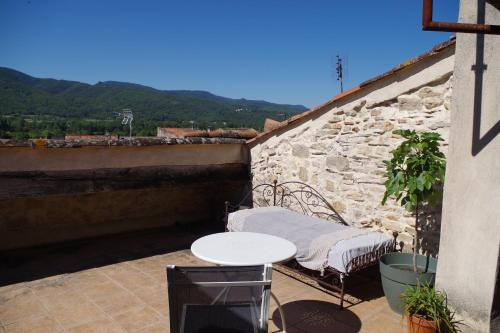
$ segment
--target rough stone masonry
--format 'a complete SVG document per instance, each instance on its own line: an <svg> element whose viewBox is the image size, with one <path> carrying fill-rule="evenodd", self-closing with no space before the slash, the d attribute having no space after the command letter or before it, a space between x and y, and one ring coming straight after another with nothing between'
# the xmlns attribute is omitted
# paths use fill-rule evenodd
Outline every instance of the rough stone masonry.
<svg viewBox="0 0 500 333"><path fill-rule="evenodd" d="M446 154L450 122L450 102L452 87L452 72L443 77L389 99L377 100L369 100L362 98L354 102L334 107L324 115L305 123L292 131L288 131L252 147L252 169L254 185L265 182L295 180L299 180L311 185L320 191L332 205L347 221L356 226L389 232L396 231L400 233L399 240L411 245L414 232L415 218L392 200L382 207L381 202L385 190L383 176L385 169L383 161L390 158L390 152L402 139L391 132L396 129L413 129L419 131L434 131L440 133L445 140L443 150ZM436 254L439 240L439 223L422 225L422 252Z"/></svg>

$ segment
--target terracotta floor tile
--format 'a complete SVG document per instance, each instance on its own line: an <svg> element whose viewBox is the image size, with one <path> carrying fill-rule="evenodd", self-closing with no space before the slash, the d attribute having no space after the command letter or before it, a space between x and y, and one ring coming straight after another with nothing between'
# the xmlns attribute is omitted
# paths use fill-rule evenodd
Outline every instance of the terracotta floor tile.
<svg viewBox="0 0 500 333"><path fill-rule="evenodd" d="M93 286L108 282L110 280L98 270L85 270L87 271L82 271L70 274L66 279L67 285L75 289L83 290Z"/></svg>
<svg viewBox="0 0 500 333"><path fill-rule="evenodd" d="M282 308L284 312L287 325L290 326L294 325L314 315L316 312L294 304L292 303L283 304ZM277 307L275 306L270 307L269 318L277 327L282 327L282 323L281 316Z"/></svg>
<svg viewBox="0 0 500 333"><path fill-rule="evenodd" d="M65 328L70 328L91 321L93 321L104 318L105 316L104 312L99 309L96 305L88 301L84 302L76 303L71 306L62 306L55 308L50 309L50 314Z"/></svg>
<svg viewBox="0 0 500 333"><path fill-rule="evenodd" d="M97 299L94 303L107 314L110 315L114 315L143 307L147 304L140 299L134 295L129 293L125 293L120 295Z"/></svg>
<svg viewBox="0 0 500 333"><path fill-rule="evenodd" d="M305 332L316 333L329 333L333 332L344 333L352 333L359 332L359 327L357 328L349 326L337 320L329 314L320 312L313 315L307 319L298 323L294 325Z"/></svg>
<svg viewBox="0 0 500 333"><path fill-rule="evenodd" d="M128 332L134 332L144 328L144 327L149 326L161 320L160 316L153 310L149 307L142 307L144 308L137 309L130 311L126 312L113 316L113 319L122 327Z"/></svg>
<svg viewBox="0 0 500 333"><path fill-rule="evenodd" d="M133 290L146 287L151 286L157 285L157 281L152 278L144 273L137 271L128 271L130 272L125 272L118 275L110 276L108 275L112 281L116 282L119 285L129 290Z"/></svg>
<svg viewBox="0 0 500 333"><path fill-rule="evenodd" d="M379 332L390 333L397 333L406 332L406 323L400 315L396 315L384 313L379 313L366 320L362 322L361 332L368 333L375 333Z"/></svg>
<svg viewBox="0 0 500 333"><path fill-rule="evenodd" d="M16 284L18 285L0 287L0 305L4 302L5 302L17 297L17 296L21 296L32 293L31 289L23 283L24 284Z"/></svg>
<svg viewBox="0 0 500 333"><path fill-rule="evenodd" d="M269 321L268 324L268 332L271 333L278 333L283 331L281 327L281 325L277 327L273 321ZM304 331L300 329L295 326L287 325L287 333L305 333Z"/></svg>
<svg viewBox="0 0 500 333"><path fill-rule="evenodd" d="M162 291L160 292L152 292L143 294L139 297L153 309L161 316L165 318L169 318L169 306L167 293Z"/></svg>
<svg viewBox="0 0 500 333"><path fill-rule="evenodd" d="M150 326L144 327L144 328L137 331L137 333L165 333L169 332L170 328L169 322L167 321L162 321L155 323Z"/></svg>
<svg viewBox="0 0 500 333"><path fill-rule="evenodd" d="M67 292L73 289L70 285L66 283L66 276L60 276L55 279L46 279L39 281L33 286L31 288L36 295L40 297L59 294Z"/></svg>
<svg viewBox="0 0 500 333"><path fill-rule="evenodd" d="M367 301L364 301L352 306L345 306L344 311L354 314L359 320L364 321L377 314L382 310L382 307ZM339 316L335 316L338 318L342 321L344 317L342 314L337 315Z"/></svg>
<svg viewBox="0 0 500 333"><path fill-rule="evenodd" d="M86 298L78 291L71 290L63 293L53 294L49 294L39 297L38 297L42 303L48 310L52 309L56 309L62 307L70 307L74 305L74 304L78 304L86 301Z"/></svg>
<svg viewBox="0 0 500 333"><path fill-rule="evenodd" d="M29 317L22 320L5 326L5 333L30 333L34 332L41 333L55 333L62 332L63 328L57 323L57 321L50 317L45 315L38 317Z"/></svg>
<svg viewBox="0 0 500 333"><path fill-rule="evenodd" d="M69 333L126 333L126 331L122 328L115 322L109 319L100 319L94 321L88 322L84 324L78 325L66 331Z"/></svg>
<svg viewBox="0 0 500 333"><path fill-rule="evenodd" d="M0 321L4 326L17 321L33 316L41 316L46 314L46 311L39 299L31 293L25 293L17 294L16 297L10 299L0 303Z"/></svg>
<svg viewBox="0 0 500 333"><path fill-rule="evenodd" d="M165 268L160 263L155 260L151 258L146 258L142 259L136 260L129 262L130 265L140 271L159 271L164 272Z"/></svg>
<svg viewBox="0 0 500 333"><path fill-rule="evenodd" d="M189 250L184 250L95 268L62 275L57 275L39 280L0 287L0 333L15 331L28 331L38 322L42 332L54 325L55 333L59 329L58 324L65 329L64 333L93 332L163 332L167 333L169 325L167 282L165 268L166 264L173 264L187 266L205 266L209 264L193 257ZM358 302L340 312L338 298L287 276L275 270L273 274L272 289L282 304L287 318L289 332L303 333L340 332L388 333L405 331L405 322L390 310L385 299L380 293L380 285L376 283L368 283L353 291L353 295L348 293L348 299ZM280 332L281 323L276 304L271 298L270 309L269 332ZM8 331L4 329L7 322Z"/></svg>
<svg viewBox="0 0 500 333"><path fill-rule="evenodd" d="M89 285L87 288L81 289L82 294L86 295L88 297L93 300L97 300L105 298L113 297L129 293L127 290L115 283L111 281L107 281L100 284L94 285Z"/></svg>

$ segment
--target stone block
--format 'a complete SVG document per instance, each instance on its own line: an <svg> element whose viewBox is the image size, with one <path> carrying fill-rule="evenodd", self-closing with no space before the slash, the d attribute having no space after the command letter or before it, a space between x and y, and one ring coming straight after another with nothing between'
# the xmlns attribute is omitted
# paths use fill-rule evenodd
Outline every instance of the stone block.
<svg viewBox="0 0 500 333"><path fill-rule="evenodd" d="M421 98L423 99L428 98L438 97L441 96L442 92L442 89L433 88L431 87L423 87L418 91L417 95Z"/></svg>
<svg viewBox="0 0 500 333"><path fill-rule="evenodd" d="M354 180L350 179L344 179L343 182L344 185L352 185L354 184ZM349 187L344 187L343 190L347 190L351 188Z"/></svg>
<svg viewBox="0 0 500 333"><path fill-rule="evenodd" d="M366 104L366 100L362 100L357 104L353 107L353 110L356 112L362 111L361 110Z"/></svg>
<svg viewBox="0 0 500 333"><path fill-rule="evenodd" d="M298 172L299 177L302 181L307 182L308 180L308 172L306 168L304 167L300 167L299 170L299 174Z"/></svg>
<svg viewBox="0 0 500 333"><path fill-rule="evenodd" d="M321 143L313 143L310 147L311 149L325 151L327 150L327 146L325 144Z"/></svg>
<svg viewBox="0 0 500 333"><path fill-rule="evenodd" d="M392 131L394 128L394 124L390 122L384 122L383 127L384 130L387 131Z"/></svg>
<svg viewBox="0 0 500 333"><path fill-rule="evenodd" d="M341 122L344 118L343 116L339 116L336 115L332 116L330 120L327 122L332 123L336 123Z"/></svg>
<svg viewBox="0 0 500 333"><path fill-rule="evenodd" d="M437 107L443 104L444 100L438 97L427 97L422 100L422 104L424 105L427 110L432 109Z"/></svg>
<svg viewBox="0 0 500 333"><path fill-rule="evenodd" d="M337 169L335 170L342 171L347 170L349 167L349 161L347 157L331 155L327 157L326 162L327 167Z"/></svg>
<svg viewBox="0 0 500 333"><path fill-rule="evenodd" d="M376 116L380 116L382 112L381 109L375 109L370 112L371 116L375 117Z"/></svg>
<svg viewBox="0 0 500 333"><path fill-rule="evenodd" d="M420 110L421 106L421 100L418 96L412 95L401 95L397 97L397 98L399 110L406 111L416 111Z"/></svg>
<svg viewBox="0 0 500 333"><path fill-rule="evenodd" d="M339 133L340 133L340 129L330 129L326 130L322 130L321 134L322 133L325 136L333 136L331 137L325 137L325 139L328 139L335 138L333 137Z"/></svg>
<svg viewBox="0 0 500 333"><path fill-rule="evenodd" d="M332 207L333 207L335 211L341 214L346 212L346 205L339 201L334 201L330 203Z"/></svg>
<svg viewBox="0 0 500 333"><path fill-rule="evenodd" d="M354 178L354 174L352 173L344 173L343 176L344 179L352 180Z"/></svg>
<svg viewBox="0 0 500 333"><path fill-rule="evenodd" d="M445 109L448 111L450 110L451 106L451 105L450 101L445 101L444 104Z"/></svg>
<svg viewBox="0 0 500 333"><path fill-rule="evenodd" d="M401 232L405 230L404 229L405 226L401 224L396 221L387 220L383 219L382 222L382 226L387 229L393 231Z"/></svg>
<svg viewBox="0 0 500 333"><path fill-rule="evenodd" d="M446 128L450 127L450 123L449 122L439 121L441 122L437 122L429 126L429 129L434 130L440 129L441 128Z"/></svg>
<svg viewBox="0 0 500 333"><path fill-rule="evenodd" d="M358 192L352 192L347 194L347 198L358 202L363 202L365 201L365 197L362 193Z"/></svg>
<svg viewBox="0 0 500 333"><path fill-rule="evenodd" d="M384 217L388 219L388 220L395 221L399 221L401 218L402 217L394 214L389 214Z"/></svg>
<svg viewBox="0 0 500 333"><path fill-rule="evenodd" d="M377 101L369 100L367 101L366 101L365 105L366 109L371 109L377 106L378 104L378 102Z"/></svg>
<svg viewBox="0 0 500 333"><path fill-rule="evenodd" d="M309 157L309 147L299 144L294 144L292 148L292 155L301 158L305 158Z"/></svg>
<svg viewBox="0 0 500 333"><path fill-rule="evenodd" d="M327 180L326 183L326 187L325 185L326 190L330 192L334 192L336 191L336 187L334 182L330 180Z"/></svg>

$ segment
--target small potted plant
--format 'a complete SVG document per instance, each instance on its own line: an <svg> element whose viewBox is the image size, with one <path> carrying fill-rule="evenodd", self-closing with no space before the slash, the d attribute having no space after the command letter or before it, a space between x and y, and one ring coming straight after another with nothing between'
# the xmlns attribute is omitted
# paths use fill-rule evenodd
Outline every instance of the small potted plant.
<svg viewBox="0 0 500 333"><path fill-rule="evenodd" d="M415 214L415 235L413 239L413 253L389 253L380 258L380 270L384 292L390 306L395 312L402 313L403 309L400 296L408 286L415 286L419 283L428 283L432 286L434 282L437 263L437 259L418 254L419 245L418 241L419 211L423 204L430 205L434 204L441 198L446 165L445 156L439 149L442 138L438 133L428 132L422 132L418 133L412 130L397 130L392 133L402 136L405 140L391 152L392 156L391 160L384 161L386 166L385 181L386 190L381 204L386 204L387 199L393 198L409 211Z"/></svg>
<svg viewBox="0 0 500 333"><path fill-rule="evenodd" d="M445 294L436 290L428 284L422 286L418 285L407 289L401 296L404 306L404 314L407 319L408 333L433 333L437 332L441 333L448 332L453 333L462 331L458 326L460 323L454 319L454 313L447 307L447 298Z"/></svg>

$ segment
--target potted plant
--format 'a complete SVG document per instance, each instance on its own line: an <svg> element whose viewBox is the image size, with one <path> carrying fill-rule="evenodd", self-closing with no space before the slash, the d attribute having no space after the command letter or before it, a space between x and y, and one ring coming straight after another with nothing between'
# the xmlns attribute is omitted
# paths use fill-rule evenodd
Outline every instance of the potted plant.
<svg viewBox="0 0 500 333"><path fill-rule="evenodd" d="M405 140L391 152L392 158L384 162L386 166L385 181L386 190L381 204L386 204L387 199L393 198L409 211L415 214L415 235L413 239L413 254L407 253L389 253L380 258L380 270L384 292L390 306L395 312L402 313L403 307L400 296L408 286L415 286L419 283L427 283L432 286L434 282L437 260L429 256L418 255L419 246L418 239L419 211L423 204L434 205L442 196L442 188L446 165L445 156L439 149L441 137L438 133L428 132L422 132L418 133L412 130L397 130L392 133L402 136Z"/></svg>
<svg viewBox="0 0 500 333"><path fill-rule="evenodd" d="M454 313L448 307L446 294L435 290L434 288L427 284L422 286L418 285L407 289L401 296L404 307L404 314L407 319L408 333L423 333L448 332L452 333L461 331L458 326L460 323L454 319Z"/></svg>

